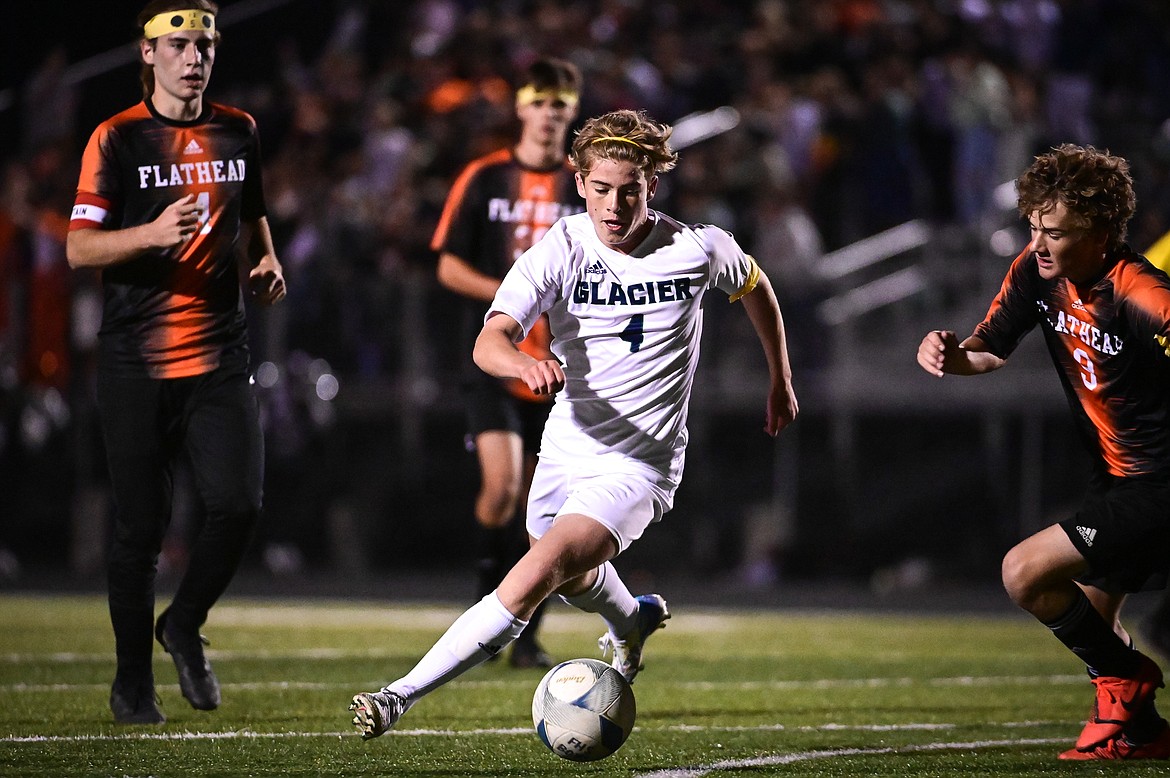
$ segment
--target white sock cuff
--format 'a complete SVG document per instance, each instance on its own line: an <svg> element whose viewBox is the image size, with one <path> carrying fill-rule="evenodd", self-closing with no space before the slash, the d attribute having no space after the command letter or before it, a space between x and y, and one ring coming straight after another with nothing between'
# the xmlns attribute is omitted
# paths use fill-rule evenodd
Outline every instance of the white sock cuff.
<svg viewBox="0 0 1170 778"><path fill-rule="evenodd" d="M616 573L608 561L597 568L598 575L593 585L587 590L579 594L566 596L560 595L562 600L571 606L587 612L598 613L596 604L605 591L606 580L611 571Z"/></svg>
<svg viewBox="0 0 1170 778"><path fill-rule="evenodd" d="M501 616L512 622L513 627L518 626L521 631L527 626L528 621L519 619L507 609L499 598L497 591L494 590L483 597L481 601L491 607Z"/></svg>
<svg viewBox="0 0 1170 778"><path fill-rule="evenodd" d="M609 561L599 567L597 581L589 590L579 595L564 598L569 604L581 610L599 614L614 635L625 635L636 623L638 608L637 602Z"/></svg>

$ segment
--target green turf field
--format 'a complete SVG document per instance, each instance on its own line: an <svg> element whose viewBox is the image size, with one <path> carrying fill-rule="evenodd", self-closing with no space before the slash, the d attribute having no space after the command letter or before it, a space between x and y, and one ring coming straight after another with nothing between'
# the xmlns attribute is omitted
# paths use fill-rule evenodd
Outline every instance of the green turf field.
<svg viewBox="0 0 1170 778"><path fill-rule="evenodd" d="M168 724L155 727L114 726L107 704L113 670L112 640L103 597L0 596L0 775L11 776L578 776L757 778L761 776L1012 776L1165 775L1168 763L1064 763L1054 759L1076 736L1091 704L1091 688L1074 658L1030 619L1020 616L937 617L856 613L736 612L673 606L674 618L647 645L647 667L636 683L637 726L626 746L607 760L583 765L563 761L544 748L531 729L530 702L541 671L512 671L504 662L480 667L419 703L390 734L365 743L351 730L347 706L352 693L376 688L407 670L458 613L454 607L343 601L224 600L204 629L213 642L208 652L223 686L223 705L213 713L193 711L180 696L169 657L156 652L155 674ZM559 659L595 655L600 621L557 604L546 617L545 646Z"/></svg>

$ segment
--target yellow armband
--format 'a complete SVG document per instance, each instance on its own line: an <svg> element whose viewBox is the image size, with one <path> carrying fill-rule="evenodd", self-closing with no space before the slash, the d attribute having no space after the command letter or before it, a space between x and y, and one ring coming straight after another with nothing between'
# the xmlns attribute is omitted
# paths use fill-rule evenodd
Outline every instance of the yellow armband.
<svg viewBox="0 0 1170 778"><path fill-rule="evenodd" d="M747 294L754 290L759 280L761 273L760 268L752 256L748 255L747 258L750 264L749 277L742 287L736 292L729 297L729 302L734 303Z"/></svg>

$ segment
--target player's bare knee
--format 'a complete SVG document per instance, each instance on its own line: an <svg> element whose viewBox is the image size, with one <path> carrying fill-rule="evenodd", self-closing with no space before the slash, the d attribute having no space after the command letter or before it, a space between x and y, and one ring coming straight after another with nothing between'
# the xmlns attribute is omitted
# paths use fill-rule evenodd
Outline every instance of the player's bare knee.
<svg viewBox="0 0 1170 778"><path fill-rule="evenodd" d="M1001 571L1002 579L1006 592L1016 605L1034 614L1049 601L1054 587L1060 577L1044 556L1031 553L1022 544L1010 550L1004 558Z"/></svg>
<svg viewBox="0 0 1170 778"><path fill-rule="evenodd" d="M1014 603L1023 607L1035 596L1035 591L1038 580L1028 554L1017 545L1005 555L1001 567L1001 577L1005 590Z"/></svg>
<svg viewBox="0 0 1170 778"><path fill-rule="evenodd" d="M492 511L476 510L476 520L479 525L486 529L500 529L507 526L510 522L512 516L499 511Z"/></svg>
<svg viewBox="0 0 1170 778"><path fill-rule="evenodd" d="M477 500L476 516L481 525L491 528L506 526L515 515L518 507L520 491L519 485L503 485L485 484L481 490Z"/></svg>

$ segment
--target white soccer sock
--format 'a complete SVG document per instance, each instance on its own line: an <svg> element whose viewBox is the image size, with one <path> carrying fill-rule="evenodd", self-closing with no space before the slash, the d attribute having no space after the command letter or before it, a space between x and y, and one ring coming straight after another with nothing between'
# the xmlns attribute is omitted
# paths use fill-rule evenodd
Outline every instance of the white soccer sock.
<svg viewBox="0 0 1170 778"><path fill-rule="evenodd" d="M514 640L528 623L515 617L506 609L494 590L461 615L406 675L384 687L383 691L393 691L413 703L423 696L490 658Z"/></svg>
<svg viewBox="0 0 1170 778"><path fill-rule="evenodd" d="M582 594L562 597L565 602L583 611L597 613L605 620L612 634L619 637L628 633L636 626L638 605L636 600L609 561L599 567L597 580L591 588Z"/></svg>

